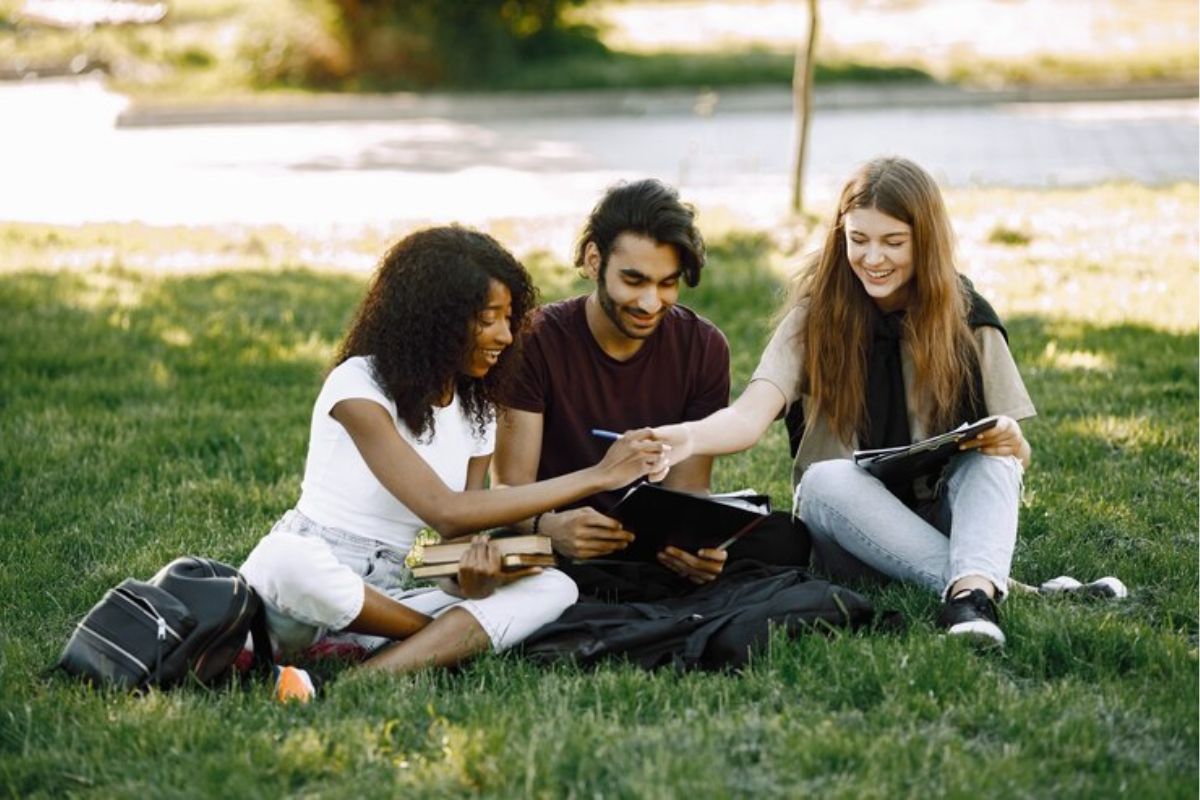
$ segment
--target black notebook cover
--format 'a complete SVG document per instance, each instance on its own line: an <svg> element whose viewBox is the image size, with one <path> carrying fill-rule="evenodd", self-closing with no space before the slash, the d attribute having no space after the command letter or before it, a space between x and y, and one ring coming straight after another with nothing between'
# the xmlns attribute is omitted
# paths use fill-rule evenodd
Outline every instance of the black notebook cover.
<svg viewBox="0 0 1200 800"><path fill-rule="evenodd" d="M997 417L991 416L970 424L966 424L952 431L914 443L908 446L855 452L853 456L855 462L887 485L894 486L936 472L958 452L960 443L997 425Z"/></svg>
<svg viewBox="0 0 1200 800"><path fill-rule="evenodd" d="M670 545L694 554L698 549L727 546L735 539L749 532L771 512L769 498L763 495L740 496L736 499L755 506L755 510L727 504L711 496L681 492L650 483L642 483L633 488L608 513L636 535L636 539L626 549L613 555L623 560L655 560L657 552Z"/></svg>

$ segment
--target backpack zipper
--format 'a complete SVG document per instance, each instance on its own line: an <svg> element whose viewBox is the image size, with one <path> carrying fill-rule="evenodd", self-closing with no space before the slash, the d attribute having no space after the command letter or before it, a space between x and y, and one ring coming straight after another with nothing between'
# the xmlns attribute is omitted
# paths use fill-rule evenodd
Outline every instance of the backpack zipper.
<svg viewBox="0 0 1200 800"><path fill-rule="evenodd" d="M156 624L158 641L165 641L167 631L179 642L183 641L181 635L171 627L152 604L128 590L119 588L114 590L114 594L124 600L150 619ZM141 599L146 605L136 601Z"/></svg>

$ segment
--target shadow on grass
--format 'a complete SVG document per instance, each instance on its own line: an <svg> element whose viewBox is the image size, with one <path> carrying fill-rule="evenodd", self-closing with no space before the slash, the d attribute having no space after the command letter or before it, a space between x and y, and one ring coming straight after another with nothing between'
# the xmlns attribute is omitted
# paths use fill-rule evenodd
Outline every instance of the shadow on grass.
<svg viewBox="0 0 1200 800"><path fill-rule="evenodd" d="M1179 560L1170 554L1195 550L1197 505L1197 342L1195 334L1168 333L1140 325L1095 326L1070 321L1020 317L1010 321L1010 336L1018 363L1040 415L1025 427L1036 455L1026 485L1029 503L1023 514L1018 563L1037 564L1039 579L1067 572L1095 577L1115 571L1125 580L1153 591L1172 586L1176 592L1195 586L1195 559ZM1188 625L1195 631L1194 596L1190 605Z"/></svg>
<svg viewBox="0 0 1200 800"><path fill-rule="evenodd" d="M116 577L148 573L181 552L202 552L232 561L244 554L271 519L294 502L303 465L309 412L336 343L362 288L361 279L299 271L283 273L225 273L209 277L159 278L114 270L91 274L22 274L5 277L0 309L7 322L0 334L4 360L1 387L0 503L16 511L0 524L0 563L23 566L0 582L35 586L62 584L61 564L71 563L74 580L60 598L72 608Z"/></svg>
<svg viewBox="0 0 1200 800"><path fill-rule="evenodd" d="M232 272L200 277L169 278L114 270L89 274L19 274L8 276L0 293L0 349L6 354L0 372L0 502L11 511L0 524L0 563L10 566L2 580L5 598L33 598L43 586L59 587L60 620L82 611L106 585L127 574L147 574L180 552L201 552L228 560L240 559L274 517L295 501L302 469L311 403L364 283L361 278L308 272ZM1025 581L1039 581L1065 572L1084 578L1116 573L1134 588L1134 600L1121 613L1196 635L1195 562L1196 533L1197 343L1194 334L1175 334L1137 325L1100 326L1036 317L1009 319L1011 344L1041 416L1026 425L1036 456L1029 477L1015 572ZM711 270L683 299L724 329L733 350L735 386L752 372L782 294L781 281L766 267L770 244L762 237L735 237L713 243ZM783 486L788 469L782 448L775 457L753 452L720 461L719 469L746 485ZM48 611L7 602L16 632ZM57 564L75 568L68 587Z"/></svg>
<svg viewBox="0 0 1200 800"><path fill-rule="evenodd" d="M1196 772L1196 338L1133 325L1098 327L1032 317L1010 319L1012 343L1042 417L1027 427L1036 451L1016 570L1022 579L1115 573L1128 580L1135 595L1125 605L1014 599L1004 610L1010 646L1002 653L982 654L932 633L935 597L917 588L891 585L869 596L909 616L909 630L896 636L847 635L778 640L740 676L649 674L626 667L540 669L511 657L487 656L455 674L438 672L412 676L340 675L319 705L280 709L261 692L181 691L135 698L37 678L57 654L73 621L122 576L145 576L184 551L237 562L298 493L310 409L329 355L362 288L362 279L300 271L224 273L202 278L163 278L111 271L86 275L17 274L0 283L0 504L0 785L19 796L76 789L186 791L220 794L229 786L271 796L370 782L381 796L553 795L567 785L580 794L653 794L664 785L693 795L713 786L787 797L843 785L850 794L936 784L957 797L1002 784L1023 795L1060 787L1095 796L1127 783L1135 796L1192 796ZM762 242L747 238L713 245L714 269L687 300L725 329L735 354L735 381L752 371L779 295ZM767 484L788 474L782 456L745 461L747 483Z"/></svg>

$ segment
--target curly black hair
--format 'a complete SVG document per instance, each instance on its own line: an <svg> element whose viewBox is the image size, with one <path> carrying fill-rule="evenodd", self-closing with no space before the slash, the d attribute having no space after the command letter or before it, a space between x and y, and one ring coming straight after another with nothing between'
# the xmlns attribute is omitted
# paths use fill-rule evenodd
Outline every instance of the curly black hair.
<svg viewBox="0 0 1200 800"><path fill-rule="evenodd" d="M526 269L490 235L457 226L428 228L408 235L392 246L382 259L334 361L334 367L355 356L372 356L374 377L396 405L397 415L417 437L434 436L433 409L452 380L458 392L464 413L480 434L494 417L496 403L518 365L521 334L528 314L537 303L537 292ZM464 375L463 367L474 343L478 315L484 308L492 278L504 284L512 294L512 346L507 347L483 379Z"/></svg>

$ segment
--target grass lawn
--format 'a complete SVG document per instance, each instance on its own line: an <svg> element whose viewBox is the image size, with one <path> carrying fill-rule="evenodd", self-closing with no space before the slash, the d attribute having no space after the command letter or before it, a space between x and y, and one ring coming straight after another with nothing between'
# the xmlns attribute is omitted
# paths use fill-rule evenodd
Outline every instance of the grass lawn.
<svg viewBox="0 0 1200 800"><path fill-rule="evenodd" d="M322 371L363 287L363 274L264 263L247 252L244 268L173 273L169 268L121 266L121 257L88 268L86 254L103 238L134 264L138 250L166 246L155 231L0 225L0 795L496 797L967 796L1194 798L1197 794L1197 186L950 195L969 269L1008 321L1012 347L1041 415L1026 428L1033 447L1014 574L1027 581L1116 574L1132 589L1123 603L1016 597L1002 609L1009 643L1002 653L980 653L936 634L931 622L937 603L922 590L863 588L880 607L900 610L909 622L903 633L778 638L742 675L650 673L625 666L541 669L514 657L487 656L457 672L398 677L340 674L321 701L308 707L277 707L262 684L227 691L193 687L139 698L90 690L41 673L53 661L75 621L105 590L128 574L145 578L173 556L190 552L238 563L273 520L296 500L311 409ZM734 354L735 388L754 366L781 283L765 235L730 236L717 243L703 284L686 300L727 331ZM754 485L786 505L788 464L782 430L751 452L718 461L717 487ZM241 239L222 243L220 230L179 237L179 247L240 253ZM538 261L555 297L570 289L553 268Z"/></svg>

